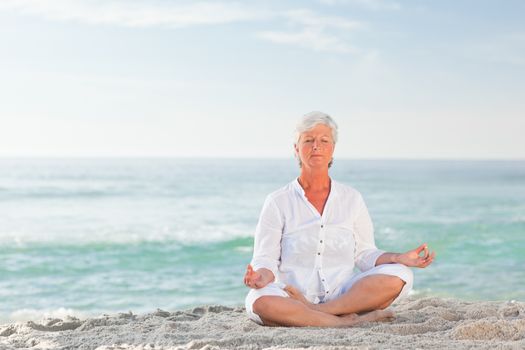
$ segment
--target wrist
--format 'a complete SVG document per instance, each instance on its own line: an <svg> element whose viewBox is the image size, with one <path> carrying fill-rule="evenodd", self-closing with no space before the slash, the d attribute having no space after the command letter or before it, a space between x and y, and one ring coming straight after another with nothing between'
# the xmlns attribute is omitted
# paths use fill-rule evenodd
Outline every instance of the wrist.
<svg viewBox="0 0 525 350"><path fill-rule="evenodd" d="M400 255L399 253L393 253L391 257L392 264L393 263L399 263L399 259Z"/></svg>

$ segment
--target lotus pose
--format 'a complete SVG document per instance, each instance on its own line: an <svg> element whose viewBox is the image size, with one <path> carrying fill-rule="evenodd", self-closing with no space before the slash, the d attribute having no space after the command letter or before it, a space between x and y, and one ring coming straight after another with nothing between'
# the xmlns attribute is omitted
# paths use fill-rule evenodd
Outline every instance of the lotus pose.
<svg viewBox="0 0 525 350"><path fill-rule="evenodd" d="M372 222L361 194L351 187L330 179L329 172L337 139L337 125L330 116L320 112L313 112L304 116L297 126L297 134L294 149L300 168L300 175L289 184L267 196L256 228L253 258L245 273L244 282L250 289L245 301L248 317L260 325L279 326L310 326L343 327L392 317L393 313L385 309L395 301L407 295L413 285L413 275L409 267L425 268L432 263L436 254L430 253L426 244L405 253L390 253L380 250L375 246ZM356 265L360 272L353 272Z"/></svg>

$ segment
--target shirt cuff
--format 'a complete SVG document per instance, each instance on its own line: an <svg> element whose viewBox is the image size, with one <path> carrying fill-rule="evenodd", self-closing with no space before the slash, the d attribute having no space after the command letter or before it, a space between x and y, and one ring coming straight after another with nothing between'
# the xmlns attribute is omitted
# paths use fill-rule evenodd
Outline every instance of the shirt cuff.
<svg viewBox="0 0 525 350"><path fill-rule="evenodd" d="M359 255L359 256L356 262L357 267L363 272L369 270L374 267L376 266L377 259L382 255L385 251L377 249L369 249L364 251Z"/></svg>

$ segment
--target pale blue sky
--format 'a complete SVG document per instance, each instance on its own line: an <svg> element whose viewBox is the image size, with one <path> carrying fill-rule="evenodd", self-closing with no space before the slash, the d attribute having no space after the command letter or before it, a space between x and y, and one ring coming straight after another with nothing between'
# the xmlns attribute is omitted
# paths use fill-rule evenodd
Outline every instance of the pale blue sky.
<svg viewBox="0 0 525 350"><path fill-rule="evenodd" d="M1 0L0 11L0 156L164 156L187 157L291 157L294 125L298 117L315 109L331 114L340 125L340 141L335 150L338 158L525 158L525 1L423 1L353 0L269 1L175 1Z"/></svg>

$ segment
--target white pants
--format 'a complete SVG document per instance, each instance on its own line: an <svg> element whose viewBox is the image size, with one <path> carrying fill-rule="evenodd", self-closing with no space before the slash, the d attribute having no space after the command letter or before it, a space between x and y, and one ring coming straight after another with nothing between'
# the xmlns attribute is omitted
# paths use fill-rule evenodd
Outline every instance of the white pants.
<svg viewBox="0 0 525 350"><path fill-rule="evenodd" d="M409 293L413 286L413 273L409 268L401 264L382 264L362 273L356 273L347 281L343 285L339 293L331 298L332 300L344 294L359 280L367 276L381 274L396 276L403 280L406 283L400 293L394 301L397 301L405 297ZM263 323L260 317L253 312L253 305L257 299L263 296L273 296L290 297L284 290L285 284L283 283L275 282L259 289L250 289L245 301L246 310L249 318L262 326Z"/></svg>

